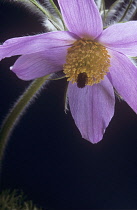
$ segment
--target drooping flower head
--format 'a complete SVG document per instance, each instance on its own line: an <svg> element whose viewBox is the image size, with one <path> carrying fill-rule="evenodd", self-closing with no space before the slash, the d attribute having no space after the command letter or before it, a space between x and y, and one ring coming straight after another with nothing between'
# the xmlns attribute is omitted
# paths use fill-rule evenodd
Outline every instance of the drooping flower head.
<svg viewBox="0 0 137 210"><path fill-rule="evenodd" d="M62 70L65 74L69 82L67 94L69 100L69 104L72 115L77 126L81 133L82 137L94 143L99 142L102 138L106 128L114 114L114 107L115 103L114 88L136 113L137 111L137 69L128 56L137 56L137 21L132 21L124 23L115 24L103 30L102 20L99 12L94 0L78 1L80 0L58 0L62 16L68 31L59 31L46 33L33 36L20 37L7 40L4 44L0 46L0 59L1 59L15 55L21 55L13 65L12 70L20 78L24 80L30 80L47 75Z"/></svg>

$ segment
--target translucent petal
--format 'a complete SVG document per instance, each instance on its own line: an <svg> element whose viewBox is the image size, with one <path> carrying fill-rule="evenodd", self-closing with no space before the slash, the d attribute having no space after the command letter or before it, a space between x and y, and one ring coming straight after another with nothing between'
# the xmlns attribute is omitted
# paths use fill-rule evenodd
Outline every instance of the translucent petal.
<svg viewBox="0 0 137 210"><path fill-rule="evenodd" d="M44 76L62 70L62 67L65 62L67 51L67 47L57 47L49 50L45 50L44 52L33 53L28 55L23 55L19 57L11 69L20 79L25 80L30 80Z"/></svg>
<svg viewBox="0 0 137 210"><path fill-rule="evenodd" d="M137 1L135 0L117 0L110 8L107 13L104 21L104 26L106 26L114 24L120 22L122 22L130 20L132 18L136 11L137 5Z"/></svg>
<svg viewBox="0 0 137 210"><path fill-rule="evenodd" d="M119 52L124 54L128 56L137 56L137 30L135 30L137 27L137 21L127 21L129 22L114 24L104 30L103 31L100 37L98 37L98 41L110 49L112 49Z"/></svg>
<svg viewBox="0 0 137 210"><path fill-rule="evenodd" d="M71 45L78 37L75 35L69 32L65 31L55 31L57 32L52 32L40 34L32 36L28 36L12 38L7 40L2 44L4 45L0 45L0 60L5 58L6 57L10 57L16 55L22 55L40 52L43 51L45 51L45 49L49 49L64 46Z"/></svg>
<svg viewBox="0 0 137 210"><path fill-rule="evenodd" d="M137 67L131 62L129 58L122 54L115 51L111 51L111 53L109 49L109 53L112 55L111 58L110 76L109 78L112 84L121 97L125 100L132 109L137 113Z"/></svg>
<svg viewBox="0 0 137 210"><path fill-rule="evenodd" d="M78 128L83 138L93 143L96 143L100 141L103 137L105 130L109 124L114 114L115 97L112 85L106 76L101 82L101 83L93 85L94 86L87 86L83 88L78 88L76 83L74 84L73 85L70 81L69 83L68 90L68 96L70 109L76 125Z"/></svg>
<svg viewBox="0 0 137 210"><path fill-rule="evenodd" d="M103 27L101 16L97 7L94 1L95 0L85 0L87 1L79 0L58 0L58 1L65 24L69 31L74 33L75 34L80 37L88 37L95 38L101 34Z"/></svg>

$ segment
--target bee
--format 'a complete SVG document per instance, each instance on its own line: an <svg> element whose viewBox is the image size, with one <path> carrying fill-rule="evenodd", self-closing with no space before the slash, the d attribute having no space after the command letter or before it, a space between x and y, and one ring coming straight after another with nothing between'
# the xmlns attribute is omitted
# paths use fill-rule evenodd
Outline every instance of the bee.
<svg viewBox="0 0 137 210"><path fill-rule="evenodd" d="M80 88L84 88L86 86L88 79L86 72L82 72L84 73L79 73L77 79L77 87Z"/></svg>

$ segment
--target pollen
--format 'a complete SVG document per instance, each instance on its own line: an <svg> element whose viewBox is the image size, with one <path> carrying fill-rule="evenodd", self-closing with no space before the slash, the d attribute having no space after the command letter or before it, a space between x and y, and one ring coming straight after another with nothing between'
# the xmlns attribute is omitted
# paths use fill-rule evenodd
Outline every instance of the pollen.
<svg viewBox="0 0 137 210"><path fill-rule="evenodd" d="M110 62L110 56L108 53L107 49L102 45L101 44L90 39L82 39L75 41L71 47L68 50L66 58L66 62L63 67L63 70L67 78L67 80L77 84L78 87L82 88L87 85L91 85L99 83L103 80L105 75L109 72Z"/></svg>

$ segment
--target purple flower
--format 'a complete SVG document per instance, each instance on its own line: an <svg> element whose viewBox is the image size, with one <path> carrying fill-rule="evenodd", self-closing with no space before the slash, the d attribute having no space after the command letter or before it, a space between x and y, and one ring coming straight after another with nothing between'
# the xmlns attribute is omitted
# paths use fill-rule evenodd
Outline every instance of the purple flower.
<svg viewBox="0 0 137 210"><path fill-rule="evenodd" d="M9 39L4 44L0 46L0 59L16 55L21 55L14 64L12 70L20 78L24 80L31 80L49 74L63 70L69 82L67 94L72 115L77 126L81 133L82 137L94 143L99 142L102 138L106 128L114 114L115 97L113 87L129 105L137 113L137 67L130 61L129 56L137 56L137 21L133 21L115 24L103 30L102 20L94 0L78 1L80 0L58 0L63 18L68 31L59 31L46 33L33 36L29 36Z"/></svg>

